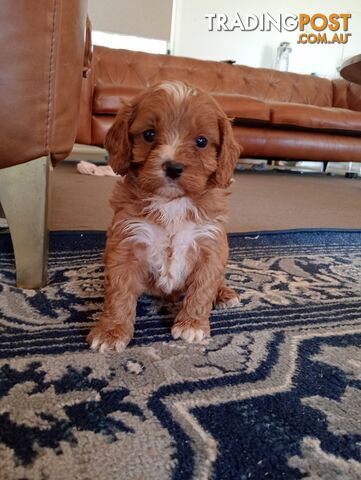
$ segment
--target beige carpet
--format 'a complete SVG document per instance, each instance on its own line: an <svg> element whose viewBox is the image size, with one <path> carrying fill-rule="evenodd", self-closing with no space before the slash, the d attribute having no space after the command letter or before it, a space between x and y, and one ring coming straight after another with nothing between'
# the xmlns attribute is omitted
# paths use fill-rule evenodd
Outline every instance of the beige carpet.
<svg viewBox="0 0 361 480"><path fill-rule="evenodd" d="M244 231L273 230L300 228L346 228L361 229L361 180L315 175L300 176L295 174L246 172L236 174L230 199L231 205L231 216L228 228L229 232ZM103 230L109 225L112 213L108 201L115 179L107 177L95 177L78 174L74 163L64 163L56 167L52 175L52 204L50 214L50 229L55 230Z"/></svg>

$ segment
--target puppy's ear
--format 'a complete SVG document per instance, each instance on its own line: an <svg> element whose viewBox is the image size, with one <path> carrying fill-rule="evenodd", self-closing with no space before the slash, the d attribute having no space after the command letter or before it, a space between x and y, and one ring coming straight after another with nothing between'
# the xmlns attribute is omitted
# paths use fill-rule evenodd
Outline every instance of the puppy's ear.
<svg viewBox="0 0 361 480"><path fill-rule="evenodd" d="M117 114L115 121L106 136L105 143L105 147L109 154L108 164L113 168L114 172L122 175L126 174L130 164L131 154L131 143L129 135L129 131L134 115L134 107L126 103Z"/></svg>
<svg viewBox="0 0 361 480"><path fill-rule="evenodd" d="M221 188L226 188L230 185L233 172L237 162L241 154L242 149L234 138L231 124L227 117L224 114L219 116L218 125L219 123L220 143L221 141L220 148L218 155L218 166L215 175L215 184Z"/></svg>

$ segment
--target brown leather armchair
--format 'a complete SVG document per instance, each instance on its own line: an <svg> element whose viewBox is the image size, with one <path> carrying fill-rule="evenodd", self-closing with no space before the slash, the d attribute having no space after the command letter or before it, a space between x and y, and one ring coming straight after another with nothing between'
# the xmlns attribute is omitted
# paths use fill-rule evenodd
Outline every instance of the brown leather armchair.
<svg viewBox="0 0 361 480"><path fill-rule="evenodd" d="M1 105L0 118L0 203L8 221L15 255L18 285L25 288L37 288L43 286L47 279L47 222L49 179L49 172L52 166L66 157L72 149L76 134L84 54L87 0L2 0L0 22L0 69L1 73L0 90Z"/></svg>

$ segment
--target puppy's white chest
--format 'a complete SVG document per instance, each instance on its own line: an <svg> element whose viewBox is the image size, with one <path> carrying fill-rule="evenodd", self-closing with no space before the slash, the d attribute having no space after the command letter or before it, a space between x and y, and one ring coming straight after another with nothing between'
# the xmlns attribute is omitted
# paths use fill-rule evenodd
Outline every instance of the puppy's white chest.
<svg viewBox="0 0 361 480"><path fill-rule="evenodd" d="M195 224L191 222L184 223L175 232L173 229L161 227L157 225L146 222L142 222L142 226L139 225L138 234L136 240L146 244L146 260L148 264L149 271L153 277L158 288L166 293L170 293L175 290L182 288L187 277L190 273L192 268L192 264L190 256L191 250L197 249L197 240L199 237L199 227ZM140 230L147 234L141 234Z"/></svg>
<svg viewBox="0 0 361 480"><path fill-rule="evenodd" d="M140 221L127 221L128 238L136 244L146 245L146 250L141 253L141 260L147 262L149 272L155 280L156 286L166 293L181 289L194 266L194 260L195 256L190 254L198 249L200 239L214 237L219 231L215 225L209 224L198 225L194 222L185 222L172 226L163 227L153 223L144 220Z"/></svg>
<svg viewBox="0 0 361 480"><path fill-rule="evenodd" d="M192 211L195 218L198 218L198 212L190 200L185 197L162 203L156 200L148 206L144 213L158 213L160 220L159 224L143 219L136 219L127 221L124 227L128 238L136 244L146 245L146 250L140 252L141 260L147 262L149 272L152 276L157 287L166 293L182 289L187 278L194 267L194 261L195 255L190 255L198 249L201 238L213 238L219 233L219 229L216 225L186 220L188 211Z"/></svg>

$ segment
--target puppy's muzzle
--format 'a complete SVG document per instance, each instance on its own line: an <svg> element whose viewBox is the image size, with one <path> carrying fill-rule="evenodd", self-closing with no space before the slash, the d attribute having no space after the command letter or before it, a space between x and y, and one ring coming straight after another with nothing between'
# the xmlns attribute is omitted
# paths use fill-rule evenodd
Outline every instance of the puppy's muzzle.
<svg viewBox="0 0 361 480"><path fill-rule="evenodd" d="M163 168L165 172L166 176L172 179L175 179L180 177L184 169L183 165L173 162L166 162L163 164Z"/></svg>

